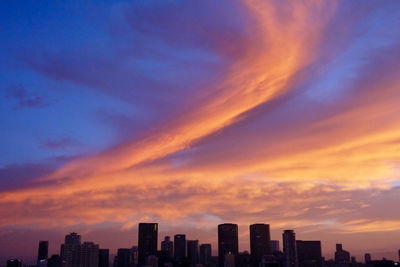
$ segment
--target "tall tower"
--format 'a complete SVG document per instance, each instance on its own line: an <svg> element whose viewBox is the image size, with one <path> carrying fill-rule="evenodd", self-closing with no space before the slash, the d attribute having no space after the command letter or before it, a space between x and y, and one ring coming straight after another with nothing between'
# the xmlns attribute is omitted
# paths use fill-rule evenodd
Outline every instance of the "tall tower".
<svg viewBox="0 0 400 267"><path fill-rule="evenodd" d="M138 247L138 255L139 265L144 265L146 262L146 257L150 256L151 255L156 255L157 251L157 247L158 241L157 242L158 234L158 224L156 223L139 223Z"/></svg>
<svg viewBox="0 0 400 267"><path fill-rule="evenodd" d="M71 233L65 236L65 243L61 245L61 251L60 255L62 260L64 263L64 267L70 267L79 266L81 263L81 236L74 232Z"/></svg>
<svg viewBox="0 0 400 267"><path fill-rule="evenodd" d="M165 236L164 241L161 242L161 250L164 251L168 254L168 258L171 259L172 259L174 255L173 250L173 243L170 239L170 236Z"/></svg>
<svg viewBox="0 0 400 267"><path fill-rule="evenodd" d="M238 254L238 228L237 224L225 223L226 224L222 224L218 225L218 253L219 267L224 267L225 257L226 254L233 255L227 258L231 259L235 258Z"/></svg>
<svg viewBox="0 0 400 267"><path fill-rule="evenodd" d="M194 267L199 263L199 249L198 240L188 240L187 243L187 248L188 256L191 266Z"/></svg>
<svg viewBox="0 0 400 267"><path fill-rule="evenodd" d="M109 267L109 249L99 249L99 254L98 267Z"/></svg>
<svg viewBox="0 0 400 267"><path fill-rule="evenodd" d="M48 245L49 245L48 241L39 241L38 254L37 262L38 266L40 262L42 260L47 260L48 258Z"/></svg>
<svg viewBox="0 0 400 267"><path fill-rule="evenodd" d="M250 225L250 248L252 261L257 265L261 260L263 256L272 254L271 253L270 242L270 229L268 224L254 224Z"/></svg>
<svg viewBox="0 0 400 267"><path fill-rule="evenodd" d="M204 267L205 266L210 264L211 256L212 256L211 251L211 244L201 244L200 247L200 265L201 263Z"/></svg>
<svg viewBox="0 0 400 267"><path fill-rule="evenodd" d="M296 244L295 234L293 230L284 230L284 232L282 236L283 238L283 250L285 262L284 265L286 267L298 267L297 255Z"/></svg>
<svg viewBox="0 0 400 267"><path fill-rule="evenodd" d="M175 259L182 259L186 258L186 236L183 234L178 234L174 236L174 247Z"/></svg>

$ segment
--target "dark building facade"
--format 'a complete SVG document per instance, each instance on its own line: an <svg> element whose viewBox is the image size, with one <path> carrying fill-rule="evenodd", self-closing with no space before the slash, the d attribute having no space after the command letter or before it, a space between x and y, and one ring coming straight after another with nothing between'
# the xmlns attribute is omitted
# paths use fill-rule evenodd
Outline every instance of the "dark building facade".
<svg viewBox="0 0 400 267"><path fill-rule="evenodd" d="M345 267L350 265L350 254L348 251L344 250L343 249L342 244L336 244L335 260L336 266L341 267Z"/></svg>
<svg viewBox="0 0 400 267"><path fill-rule="evenodd" d="M80 245L81 243L81 236L74 232L71 233L65 236L65 244L72 245Z"/></svg>
<svg viewBox="0 0 400 267"><path fill-rule="evenodd" d="M298 260L298 266L301 267L321 267L323 266L322 257L322 253L321 242L319 241L304 241L298 240L296 241L296 245Z"/></svg>
<svg viewBox="0 0 400 267"><path fill-rule="evenodd" d="M229 254L234 256L228 256L229 260L230 259L238 255L238 228L237 224L225 223L226 224L222 224L218 225L218 255L219 267L224 267L225 261L225 255Z"/></svg>
<svg viewBox="0 0 400 267"><path fill-rule="evenodd" d="M272 240L271 239L270 244L271 253L275 253L280 251L280 247L279 240Z"/></svg>
<svg viewBox="0 0 400 267"><path fill-rule="evenodd" d="M146 257L153 255L155 256L157 254L158 234L158 224L156 223L139 223L138 247L138 261L139 265L143 265L146 264Z"/></svg>
<svg viewBox="0 0 400 267"><path fill-rule="evenodd" d="M270 229L268 224L253 224L249 226L250 230L250 249L252 262L255 263L252 265L258 266L262 258L267 255L271 255L270 240Z"/></svg>
<svg viewBox="0 0 400 267"><path fill-rule="evenodd" d="M186 258L186 236L183 234L178 234L174 236L174 247L175 259L179 260L182 259Z"/></svg>
<svg viewBox="0 0 400 267"><path fill-rule="evenodd" d="M195 267L199 262L199 247L198 240L188 240L187 243L187 248L188 258L192 267Z"/></svg>
<svg viewBox="0 0 400 267"><path fill-rule="evenodd" d="M211 250L212 252L211 244L201 244L200 247L200 251L199 256L200 264L204 265L202 266L206 266L210 265L211 261L212 254Z"/></svg>
<svg viewBox="0 0 400 267"><path fill-rule="evenodd" d="M98 266L101 267L109 267L109 249L99 249L99 255Z"/></svg>
<svg viewBox="0 0 400 267"><path fill-rule="evenodd" d="M62 260L60 256L56 254L52 255L48 260L47 263L47 267L62 267Z"/></svg>
<svg viewBox="0 0 400 267"><path fill-rule="evenodd" d="M170 236L165 236L164 241L161 242L161 251L167 252L166 253L168 258L171 259L174 257L173 243L170 239Z"/></svg>
<svg viewBox="0 0 400 267"><path fill-rule="evenodd" d="M37 262L38 266L41 260L47 260L48 256L48 245L49 245L48 241L39 241L38 253Z"/></svg>
<svg viewBox="0 0 400 267"><path fill-rule="evenodd" d="M293 230L284 230L284 232L282 236L283 238L283 244L284 262L284 266L287 267L298 267L297 254L296 243L295 234Z"/></svg>
<svg viewBox="0 0 400 267"><path fill-rule="evenodd" d="M114 260L114 263L115 267L133 267L133 260L132 249L126 248L120 248L117 250L117 254Z"/></svg>

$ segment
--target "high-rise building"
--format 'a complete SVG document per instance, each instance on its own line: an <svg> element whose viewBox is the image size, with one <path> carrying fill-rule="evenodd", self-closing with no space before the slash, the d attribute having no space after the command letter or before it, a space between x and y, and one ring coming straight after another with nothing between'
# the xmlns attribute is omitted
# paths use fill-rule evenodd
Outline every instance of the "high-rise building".
<svg viewBox="0 0 400 267"><path fill-rule="evenodd" d="M40 262L40 261L47 260L48 256L48 241L39 241L38 254L37 263L39 266Z"/></svg>
<svg viewBox="0 0 400 267"><path fill-rule="evenodd" d="M296 244L295 234L293 230L284 230L282 237L283 237L283 244L284 262L284 266L287 267L298 267L297 255Z"/></svg>
<svg viewBox="0 0 400 267"><path fill-rule="evenodd" d="M173 248L173 243L170 239L170 236L165 236L164 241L161 242L161 250L166 252L167 253L169 258L172 259L174 257Z"/></svg>
<svg viewBox="0 0 400 267"><path fill-rule="evenodd" d="M195 267L199 262L199 249L198 240L188 240L187 243L187 248L188 258L192 267Z"/></svg>
<svg viewBox="0 0 400 267"><path fill-rule="evenodd" d="M275 253L280 251L280 249L279 240L272 240L271 239L270 244L271 253Z"/></svg>
<svg viewBox="0 0 400 267"><path fill-rule="evenodd" d="M64 267L73 267L80 266L81 262L81 236L74 232L65 236L65 243L61 245L61 251L60 255L63 262Z"/></svg>
<svg viewBox="0 0 400 267"><path fill-rule="evenodd" d="M7 260L7 265L5 266L10 267L22 267L22 261L18 259L9 259L11 260Z"/></svg>
<svg viewBox="0 0 400 267"><path fill-rule="evenodd" d="M298 266L301 267L322 267L323 264L322 259L322 255L321 242L319 241L304 241L298 240L296 241L296 245L298 260Z"/></svg>
<svg viewBox="0 0 400 267"><path fill-rule="evenodd" d="M158 236L158 224L156 223L139 223L138 247L138 261L139 265L145 265L146 261L146 257L153 255L155 256L157 252Z"/></svg>
<svg viewBox="0 0 400 267"><path fill-rule="evenodd" d="M119 248L117 251L117 255L115 259L114 260L114 265L116 265L116 267L133 267L133 260L132 253L132 249L124 248Z"/></svg>
<svg viewBox="0 0 400 267"><path fill-rule="evenodd" d="M218 251L219 267L224 267L225 263L225 259L229 259L229 263L232 263L232 257L235 258L234 257L238 255L238 228L237 224L225 223L226 224L222 224L218 225ZM224 256L228 254L232 255L227 257Z"/></svg>
<svg viewBox="0 0 400 267"><path fill-rule="evenodd" d="M269 225L267 224L253 224L249 226L250 230L250 249L252 261L254 264L258 266L258 264L264 256L269 255L271 254L270 243L270 232Z"/></svg>
<svg viewBox="0 0 400 267"><path fill-rule="evenodd" d="M63 267L98 267L99 253L99 245L92 242L85 242L81 245L81 236L76 233L71 233L65 236L65 243L61 245L61 259L63 263Z"/></svg>
<svg viewBox="0 0 400 267"><path fill-rule="evenodd" d="M343 249L342 244L336 244L335 260L336 266L341 267L345 267L350 265L350 254L348 251L344 250Z"/></svg>
<svg viewBox="0 0 400 267"><path fill-rule="evenodd" d="M65 244L70 245L80 245L81 243L81 236L74 232L71 233L65 236Z"/></svg>
<svg viewBox="0 0 400 267"><path fill-rule="evenodd" d="M174 236L174 247L175 259L182 259L186 258L186 238L185 234L178 234Z"/></svg>
<svg viewBox="0 0 400 267"><path fill-rule="evenodd" d="M98 267L99 265L99 245L92 242L85 242L80 246L81 248L81 257L80 262L82 267Z"/></svg>
<svg viewBox="0 0 400 267"><path fill-rule="evenodd" d="M98 266L101 267L109 267L109 249L99 249L99 255Z"/></svg>
<svg viewBox="0 0 400 267"><path fill-rule="evenodd" d="M366 253L364 256L365 262L366 264L371 262L371 254L370 253Z"/></svg>
<svg viewBox="0 0 400 267"><path fill-rule="evenodd" d="M209 265L211 261L212 254L211 249L211 244L201 244L200 247L200 254L199 256L200 260L200 264L202 264L204 266Z"/></svg>

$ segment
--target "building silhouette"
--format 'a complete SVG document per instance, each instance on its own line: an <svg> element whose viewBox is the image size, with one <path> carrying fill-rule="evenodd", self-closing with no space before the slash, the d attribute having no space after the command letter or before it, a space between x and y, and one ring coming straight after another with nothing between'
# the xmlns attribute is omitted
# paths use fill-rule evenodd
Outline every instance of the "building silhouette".
<svg viewBox="0 0 400 267"><path fill-rule="evenodd" d="M233 259L238 255L238 228L237 224L226 223L218 225L218 255L219 267L224 267L228 262L229 260L229 264L232 264ZM230 256L224 257L229 254Z"/></svg>
<svg viewBox="0 0 400 267"><path fill-rule="evenodd" d="M210 264L211 262L212 252L211 248L211 244L201 244L200 247L200 251L199 256L200 264L203 264L201 265L206 266Z"/></svg>
<svg viewBox="0 0 400 267"><path fill-rule="evenodd" d="M280 251L280 247L279 242L278 240L272 240L271 239L270 244L271 253L279 252Z"/></svg>
<svg viewBox="0 0 400 267"><path fill-rule="evenodd" d="M350 265L350 254L348 251L344 250L343 249L342 244L336 244L335 261L336 266L341 267L345 267Z"/></svg>
<svg viewBox="0 0 400 267"><path fill-rule="evenodd" d="M366 253L364 256L365 263L367 264L371 262L371 254L370 253Z"/></svg>
<svg viewBox="0 0 400 267"><path fill-rule="evenodd" d="M296 241L296 245L298 260L298 266L301 267L321 267L323 266L322 257L322 253L321 242L319 241L304 241L298 240Z"/></svg>
<svg viewBox="0 0 400 267"><path fill-rule="evenodd" d="M158 236L158 223L139 223L138 247L138 261L139 265L145 265L146 261L146 257L153 255L155 256L157 252Z"/></svg>
<svg viewBox="0 0 400 267"><path fill-rule="evenodd" d="M270 242L270 229L268 224L253 224L249 226L250 232L250 248L251 258L254 266L258 266L262 258L267 255L271 255Z"/></svg>
<svg viewBox="0 0 400 267"><path fill-rule="evenodd" d="M43 261L47 260L48 256L48 245L49 245L48 241L39 241L38 253L37 262L38 266L42 260Z"/></svg>
<svg viewBox="0 0 400 267"><path fill-rule="evenodd" d="M170 240L170 236L165 236L164 241L161 242L161 251L163 251L167 253L169 259L172 259L174 256L173 242Z"/></svg>
<svg viewBox="0 0 400 267"><path fill-rule="evenodd" d="M117 250L117 254L115 258L114 259L114 266L117 267L133 267L134 265L133 260L133 256L132 249L126 248L120 248Z"/></svg>
<svg viewBox="0 0 400 267"><path fill-rule="evenodd" d="M76 233L77 232L73 232L65 236L65 244L72 245L80 245L81 243L81 236Z"/></svg>
<svg viewBox="0 0 400 267"><path fill-rule="evenodd" d="M174 236L174 247L175 259L178 260L186 258L186 235L184 234L178 234Z"/></svg>
<svg viewBox="0 0 400 267"><path fill-rule="evenodd" d="M74 232L71 233L65 236L65 243L61 245L61 248L60 255L63 262L64 267L73 267L80 266L81 262L81 236Z"/></svg>
<svg viewBox="0 0 400 267"><path fill-rule="evenodd" d="M81 251L80 266L85 267L98 267L99 265L99 245L92 242L84 242L80 247Z"/></svg>
<svg viewBox="0 0 400 267"><path fill-rule="evenodd" d="M109 267L109 249L99 249L99 253L98 266L101 267Z"/></svg>
<svg viewBox="0 0 400 267"><path fill-rule="evenodd" d="M283 244L284 262L284 266L287 267L298 267L297 254L296 243L295 234L293 230L284 230L282 237L283 237Z"/></svg>
<svg viewBox="0 0 400 267"><path fill-rule="evenodd" d="M81 236L74 232L65 236L65 243L61 245L61 259L63 263L63 267L98 267L99 253L99 245L92 242L85 242L81 245Z"/></svg>
<svg viewBox="0 0 400 267"><path fill-rule="evenodd" d="M188 240L187 243L187 250L188 258L192 267L195 267L199 262L199 244L198 240Z"/></svg>
<svg viewBox="0 0 400 267"><path fill-rule="evenodd" d="M47 263L47 267L62 267L62 261L61 257L57 254L52 255L48 260Z"/></svg>

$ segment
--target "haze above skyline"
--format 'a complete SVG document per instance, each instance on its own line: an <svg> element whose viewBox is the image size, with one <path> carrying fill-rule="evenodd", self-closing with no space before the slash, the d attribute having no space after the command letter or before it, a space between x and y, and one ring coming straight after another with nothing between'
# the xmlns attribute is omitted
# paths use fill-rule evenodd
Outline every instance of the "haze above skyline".
<svg viewBox="0 0 400 267"><path fill-rule="evenodd" d="M216 224L233 221L239 225L240 250L248 250L248 225L259 222L271 224L272 239L279 239L283 229L295 229L298 239L322 241L323 254L332 254L335 243L341 243L354 254L375 253L394 258L400 242L400 92L400 1L265 1L261 0L145 1L27 1L22 4L15 1L0 1L0 257L29 256L39 240L50 240L50 250L56 252L65 234L74 231L81 233L84 240L94 241L112 249L137 244L137 222L159 222L161 234L185 233L203 243L216 243ZM26 255L16 255L19 248L25 248Z"/></svg>

